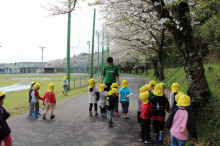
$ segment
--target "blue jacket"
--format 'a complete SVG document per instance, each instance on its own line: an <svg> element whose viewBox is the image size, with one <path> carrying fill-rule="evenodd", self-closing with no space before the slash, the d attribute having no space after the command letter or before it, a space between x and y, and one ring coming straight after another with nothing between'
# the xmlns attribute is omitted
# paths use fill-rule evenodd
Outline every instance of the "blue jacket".
<svg viewBox="0 0 220 146"><path fill-rule="evenodd" d="M10 115L1 105L0 108L0 140L2 140L8 136L9 136L9 135L11 132L11 130L8 125L6 121L9 117Z"/></svg>

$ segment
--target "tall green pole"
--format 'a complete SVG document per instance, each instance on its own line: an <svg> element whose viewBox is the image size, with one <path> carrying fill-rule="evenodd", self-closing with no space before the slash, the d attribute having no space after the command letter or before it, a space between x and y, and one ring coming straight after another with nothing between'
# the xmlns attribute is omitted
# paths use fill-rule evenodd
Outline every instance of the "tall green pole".
<svg viewBox="0 0 220 146"><path fill-rule="evenodd" d="M103 25L102 38L102 56L101 60L102 58L101 63L101 75L103 73L104 63L104 43L105 45L104 40L104 23Z"/></svg>
<svg viewBox="0 0 220 146"><path fill-rule="evenodd" d="M71 12L69 12L68 15L68 24L67 28L68 26L67 31L67 58L66 62L67 60L66 67L66 74L68 78L69 85L68 90L70 90L70 37L71 23ZM69 0L69 10L71 7L71 0Z"/></svg>
<svg viewBox="0 0 220 146"><path fill-rule="evenodd" d="M107 56L109 57L110 50L109 49L109 39L107 35Z"/></svg>
<svg viewBox="0 0 220 146"><path fill-rule="evenodd" d="M95 21L96 13L96 9L94 9L94 13L93 22L93 27L92 40L92 46L91 59L91 69L89 70L91 70L90 74L90 78L93 78L93 63L94 49L94 42L95 28Z"/></svg>

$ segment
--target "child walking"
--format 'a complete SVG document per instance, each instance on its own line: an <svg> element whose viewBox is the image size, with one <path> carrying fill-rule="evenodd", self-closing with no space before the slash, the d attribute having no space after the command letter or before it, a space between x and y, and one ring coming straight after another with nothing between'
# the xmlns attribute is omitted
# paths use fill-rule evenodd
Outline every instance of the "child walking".
<svg viewBox="0 0 220 146"><path fill-rule="evenodd" d="M103 91L106 90L104 89L108 87L104 84L101 84L100 87L99 93L100 92L99 104L101 115L101 117L106 117L106 114L105 101L107 95L107 91Z"/></svg>
<svg viewBox="0 0 220 146"><path fill-rule="evenodd" d="M154 95L150 101L150 105L152 114L152 118L151 119L153 123L153 126L155 138L155 142L160 142L162 145L163 141L163 134L165 118L165 108L169 113L169 104L168 99L164 96L163 95L163 86L160 84L156 84L154 90Z"/></svg>
<svg viewBox="0 0 220 146"><path fill-rule="evenodd" d="M1 145L3 141L3 146L12 146L11 132L11 130L8 125L6 121L9 118L10 114L10 113L6 111L2 105L4 104L4 100L6 97L5 93L0 91L0 146L1 146Z"/></svg>
<svg viewBox="0 0 220 146"><path fill-rule="evenodd" d="M150 99L155 95L153 94L154 88L156 84L156 81L152 80L154 81L150 81L149 84L150 89L149 87L150 95L149 94L150 98Z"/></svg>
<svg viewBox="0 0 220 146"><path fill-rule="evenodd" d="M149 92L144 92L140 94L140 100L141 100L143 104L142 105L140 119L141 117L141 130L140 137L139 141L141 142L145 141L144 142L148 144L149 143L151 143L150 132L151 118L149 99Z"/></svg>
<svg viewBox="0 0 220 146"><path fill-rule="evenodd" d="M54 88L54 84L52 83L51 82L48 86L48 91L46 91L45 95L43 97L43 101L45 101L45 108L44 112L43 119L46 119L46 115L49 109L50 109L50 113L51 113L50 119L52 119L56 116L53 114L54 110L54 106L56 105L56 101L55 94L53 92Z"/></svg>
<svg viewBox="0 0 220 146"><path fill-rule="evenodd" d="M180 93L180 88L179 84L175 82L175 84L174 82L171 86L170 101L170 109L172 110L178 107L176 106L177 102L175 100L176 93L177 95L179 91Z"/></svg>
<svg viewBox="0 0 220 146"><path fill-rule="evenodd" d="M128 82L127 80L123 80L122 83L122 87L119 91L119 98L121 103L122 109L122 115L124 119L128 119L129 118L127 114L128 113L129 103L129 98L132 94L132 92L128 87Z"/></svg>
<svg viewBox="0 0 220 146"><path fill-rule="evenodd" d="M65 75L62 83L63 85L63 93L66 97L67 93L69 84L68 79L69 78Z"/></svg>
<svg viewBox="0 0 220 146"><path fill-rule="evenodd" d="M108 123L108 127L113 127L113 120L112 122L113 114L114 106L116 98L117 95L118 97L118 90L116 88L112 88L107 94L109 95L106 97L106 102L105 100L106 105L107 115Z"/></svg>
<svg viewBox="0 0 220 146"><path fill-rule="evenodd" d="M97 99L96 92L98 92L95 86L95 82L94 79L90 79L89 81L88 79L89 88L88 86L89 90L89 105L90 103L89 110L89 115L92 116L92 114L93 116L92 111L93 106L94 104L95 116L98 116L97 107Z"/></svg>
<svg viewBox="0 0 220 146"><path fill-rule="evenodd" d="M41 84L37 83L33 86L33 92L32 90L31 95L30 108L29 113L30 111L29 115L33 113L34 110L34 118L37 118L41 116L41 114L39 112L39 99L42 100L42 97L40 97L38 91L40 89L40 85Z"/></svg>
<svg viewBox="0 0 220 146"><path fill-rule="evenodd" d="M170 129L171 137L171 146L185 146L188 139L188 131L191 135L193 140L195 140L197 139L196 126L192 116L192 113L188 110L187 110L190 105L190 97L186 95L181 95L178 100L177 105L179 108L174 109L169 116L166 122L166 127Z"/></svg>
<svg viewBox="0 0 220 146"><path fill-rule="evenodd" d="M34 116L33 109L30 108L32 108L30 103L32 99L32 98L31 94L33 90L33 86L37 83L33 81L33 83L32 81L30 85L31 85L30 91L29 89L29 116ZM30 112L31 110L32 112L31 114Z"/></svg>
<svg viewBox="0 0 220 146"><path fill-rule="evenodd" d="M118 108L118 104L119 100L117 99L120 97L116 96L116 98L114 106L114 116L118 117L119 116L120 116ZM119 89L117 88L119 87L117 83L113 83L110 88L112 89L113 88Z"/></svg>

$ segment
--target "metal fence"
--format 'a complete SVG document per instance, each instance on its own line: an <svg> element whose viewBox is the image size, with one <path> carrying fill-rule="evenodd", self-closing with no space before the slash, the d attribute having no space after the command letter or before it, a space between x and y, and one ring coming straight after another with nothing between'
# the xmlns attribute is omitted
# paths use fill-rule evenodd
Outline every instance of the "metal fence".
<svg viewBox="0 0 220 146"><path fill-rule="evenodd" d="M88 81L90 78L90 76L84 76L80 77L76 77L69 79L71 80L70 83L70 88L73 89L80 88L88 85ZM93 77L95 81L100 81L101 79L101 74L94 74Z"/></svg>

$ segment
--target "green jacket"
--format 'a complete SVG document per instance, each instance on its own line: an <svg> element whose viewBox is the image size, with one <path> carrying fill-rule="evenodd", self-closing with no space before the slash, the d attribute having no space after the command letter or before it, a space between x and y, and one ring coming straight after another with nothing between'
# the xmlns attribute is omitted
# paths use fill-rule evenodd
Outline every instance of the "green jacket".
<svg viewBox="0 0 220 146"><path fill-rule="evenodd" d="M113 65L111 68L108 64L104 66L104 67L102 75L106 78L104 78L104 83L115 83L116 81L116 77L119 77L119 71L118 66L117 66L113 64Z"/></svg>

